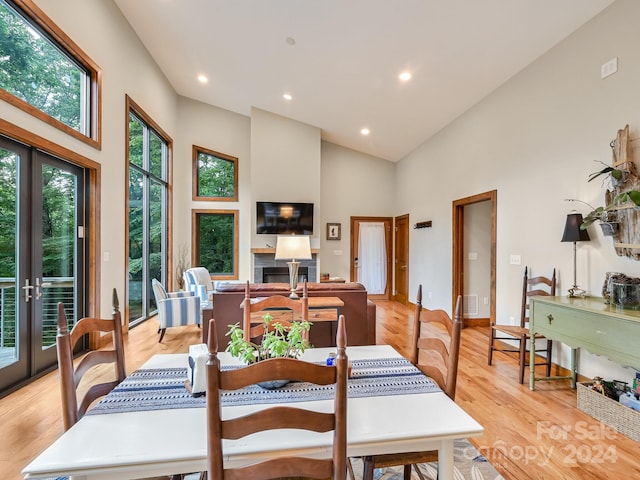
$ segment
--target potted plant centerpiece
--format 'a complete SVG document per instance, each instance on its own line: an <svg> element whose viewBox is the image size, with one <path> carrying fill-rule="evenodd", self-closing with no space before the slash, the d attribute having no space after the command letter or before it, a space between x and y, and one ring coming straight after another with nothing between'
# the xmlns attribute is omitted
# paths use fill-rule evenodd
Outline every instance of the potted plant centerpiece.
<svg viewBox="0 0 640 480"><path fill-rule="evenodd" d="M237 324L229 326L229 330L226 334L230 339L226 350L233 356L241 360L248 365L272 358L282 357L297 358L309 347L306 338L312 324L307 321L294 321L286 328L282 323L273 320L272 314L267 313L263 316L264 330L260 343L255 343L244 339L244 330ZM265 388L277 388L286 384L288 380L277 381L260 385Z"/></svg>

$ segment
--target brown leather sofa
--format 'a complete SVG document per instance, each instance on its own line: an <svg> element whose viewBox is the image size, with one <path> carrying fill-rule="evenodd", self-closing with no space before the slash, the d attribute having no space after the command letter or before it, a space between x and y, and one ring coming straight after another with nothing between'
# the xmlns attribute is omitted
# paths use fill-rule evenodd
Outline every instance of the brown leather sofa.
<svg viewBox="0 0 640 480"><path fill-rule="evenodd" d="M362 284L353 282L345 283L307 283L308 297L338 297L345 303L340 312L345 316L347 331L347 345L372 345L376 343L376 304L367 299L367 293L365 288ZM226 335L229 324L242 323L242 309L241 304L244 299L246 283L219 282L213 294L213 316L215 320L218 348L224 351L228 342ZM312 327L310 333L310 343L316 347L334 346L336 322L316 322ZM277 294L287 296L289 292L289 283L260 283L250 285L251 297L263 297ZM207 326L203 330L203 341L206 342ZM302 296L302 286L298 285L298 294Z"/></svg>

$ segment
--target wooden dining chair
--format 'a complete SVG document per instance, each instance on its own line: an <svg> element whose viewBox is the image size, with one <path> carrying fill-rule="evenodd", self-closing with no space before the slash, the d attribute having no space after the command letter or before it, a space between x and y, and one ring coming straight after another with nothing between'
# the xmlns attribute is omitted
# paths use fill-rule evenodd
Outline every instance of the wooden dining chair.
<svg viewBox="0 0 640 480"><path fill-rule="evenodd" d="M528 362L528 354L533 353L537 358L535 366L546 365L546 377L551 375L552 357L552 341L539 334L536 334L536 344L540 345L537 340L546 340L546 345L543 344L543 348L536 348L535 352L530 352L527 345L531 338L529 327L529 316L530 298L534 296L556 296L556 270L554 269L551 277L538 276L534 277L528 277L529 269L525 267L522 286L521 316L519 325L512 326L508 325L497 325L492 322L490 326L490 332L488 358L488 364L492 365L493 351L512 352L517 353L519 366L519 380L522 385L524 381L525 366ZM516 343L518 347L512 347L502 341ZM536 354L546 352L546 357L542 358Z"/></svg>
<svg viewBox="0 0 640 480"><path fill-rule="evenodd" d="M337 355L333 366L320 365L290 358L272 358L237 369L221 371L218 356L215 320L211 320L208 332L207 392L206 396L207 404L208 440L207 444L208 462L208 480L264 480L285 477L344 480L346 476L347 383L348 363L346 352L346 330L344 316L340 315L336 337ZM260 382L284 379L308 382L318 385L335 385L334 409L330 412L322 412L287 406L272 407L232 419L222 420L220 390L236 390ZM331 457L324 459L287 456L272 458L265 461L238 468L224 468L223 440L237 440L254 433L276 429L294 429L318 432L333 432L333 439Z"/></svg>
<svg viewBox="0 0 640 480"><path fill-rule="evenodd" d="M85 317L76 322L70 332L63 302L58 302L58 329L56 343L60 381L64 429L67 430L80 419L95 400L107 394L126 377L122 331L121 317L116 289L114 287L112 297L112 319L106 319ZM86 353L74 369L73 356L73 350L77 344L86 334L95 333L112 333L113 350L94 350ZM77 388L84 374L95 366L106 363L113 363L115 370L115 380L93 385L78 400Z"/></svg>
<svg viewBox="0 0 640 480"><path fill-rule="evenodd" d="M453 321L444 310L430 310L422 308L422 285L418 289L415 311L413 321L413 347L409 360L415 365L426 375L433 379L446 394L454 401L455 398L460 341L463 321L462 306L462 297L458 295ZM433 451L412 452L366 456L363 459L364 468L363 473L363 480L373 480L374 469L396 466L404 466L404 480L410 480L412 467L419 463L433 462L438 460L438 450ZM422 474L416 466L416 471L422 479Z"/></svg>
<svg viewBox="0 0 640 480"><path fill-rule="evenodd" d="M275 295L259 298L251 298L250 284L247 280L245 291L245 297L242 303L243 313L243 327L244 336L246 341L261 337L264 333L265 325L261 315L256 315L257 312L266 313L268 309L273 318L270 329L273 329L273 323L280 323L287 331L293 321L308 321L308 300L307 283L305 279L302 296L300 299L293 299L280 295ZM308 343L308 331L304 331L305 336L304 340Z"/></svg>

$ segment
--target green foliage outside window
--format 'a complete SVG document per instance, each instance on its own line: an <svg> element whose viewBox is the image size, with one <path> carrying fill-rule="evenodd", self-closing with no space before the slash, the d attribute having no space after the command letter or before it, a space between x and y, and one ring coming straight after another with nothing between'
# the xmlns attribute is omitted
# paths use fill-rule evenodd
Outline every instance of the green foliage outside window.
<svg viewBox="0 0 640 480"><path fill-rule="evenodd" d="M197 188L196 197L210 199L220 199L237 200L237 158L206 150L199 147L194 147L197 182Z"/></svg>
<svg viewBox="0 0 640 480"><path fill-rule="evenodd" d="M213 277L223 277L227 278L237 276L236 267L235 249L236 241L236 211L225 211L213 213L196 213L196 228L197 256L195 265L206 267Z"/></svg>
<svg viewBox="0 0 640 480"><path fill-rule="evenodd" d="M86 134L89 126L82 124L87 117L82 107L87 103L85 91L88 90L88 73L56 46L45 36L12 9L6 1L0 0L0 88L77 131Z"/></svg>
<svg viewBox="0 0 640 480"><path fill-rule="evenodd" d="M42 170L42 277L74 277L75 254L74 247L76 220L75 202L76 192L75 176L57 168L45 165ZM16 246L18 223L18 156L13 152L0 148L0 279L7 283L2 283L4 294L2 308L4 332L2 347L11 348L15 346L16 332L16 296L20 289L15 287L17 258L18 252ZM49 332L48 345L55 341L55 328Z"/></svg>
<svg viewBox="0 0 640 480"><path fill-rule="evenodd" d="M17 160L14 153L0 148L0 223L2 226L0 229L0 277L5 278L15 278L16 274L15 268L16 264L16 243L17 233L16 229L17 215L17 187L16 183L17 177Z"/></svg>
<svg viewBox="0 0 640 480"><path fill-rule="evenodd" d="M143 291L150 292L151 279L156 278L164 284L168 281L165 274L167 233L166 223L167 169L167 143L137 116L131 112L129 120L129 213L129 320L134 321L143 318L156 308L153 295L148 296L149 306L143 305Z"/></svg>

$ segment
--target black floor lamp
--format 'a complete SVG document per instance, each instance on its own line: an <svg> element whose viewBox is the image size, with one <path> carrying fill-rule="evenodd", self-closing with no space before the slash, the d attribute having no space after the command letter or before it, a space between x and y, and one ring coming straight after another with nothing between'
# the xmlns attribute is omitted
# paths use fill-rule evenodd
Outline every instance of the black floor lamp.
<svg viewBox="0 0 640 480"><path fill-rule="evenodd" d="M583 218L581 214L575 211L573 211L567 215L565 227L561 242L573 242L574 252L574 257L573 261L574 267L574 276L573 287L568 290L570 297L584 297L586 293L585 291L577 286L577 280L576 267L577 263L576 258L577 253L576 244L579 241L591 241L587 231L580 228L583 222Z"/></svg>

